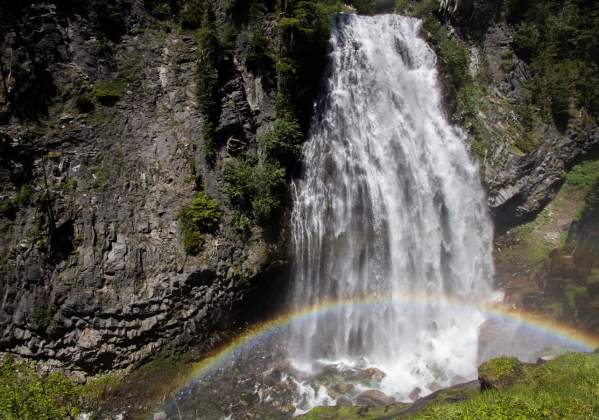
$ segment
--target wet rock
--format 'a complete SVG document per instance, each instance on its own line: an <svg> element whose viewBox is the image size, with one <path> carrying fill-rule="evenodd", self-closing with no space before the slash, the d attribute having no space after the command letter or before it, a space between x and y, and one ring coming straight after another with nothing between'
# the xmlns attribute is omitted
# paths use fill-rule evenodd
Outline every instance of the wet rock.
<svg viewBox="0 0 599 420"><path fill-rule="evenodd" d="M336 406L342 407L345 406L353 406L354 404L352 400L348 397L344 396L341 396L336 399Z"/></svg>
<svg viewBox="0 0 599 420"><path fill-rule="evenodd" d="M378 390L368 390L361 393L356 399L356 405L369 406L391 405L397 402L395 399L389 396Z"/></svg>
<svg viewBox="0 0 599 420"><path fill-rule="evenodd" d="M386 376L384 372L379 369L371 367L359 371L355 376L356 380L372 384L381 382Z"/></svg>
<svg viewBox="0 0 599 420"><path fill-rule="evenodd" d="M451 386L453 386L465 383L469 381L468 379L462 376L458 375L454 376L451 381ZM433 392L435 392L434 390Z"/></svg>
<svg viewBox="0 0 599 420"><path fill-rule="evenodd" d="M418 400L422 391L421 388L417 387L411 391L409 395L408 395L411 400L414 401Z"/></svg>

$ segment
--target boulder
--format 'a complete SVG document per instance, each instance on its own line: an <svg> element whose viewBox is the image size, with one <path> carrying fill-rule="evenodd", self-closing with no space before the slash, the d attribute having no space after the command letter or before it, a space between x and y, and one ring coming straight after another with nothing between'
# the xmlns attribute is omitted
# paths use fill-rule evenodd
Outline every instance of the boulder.
<svg viewBox="0 0 599 420"><path fill-rule="evenodd" d="M518 359L511 357L501 357L492 359L482 364L478 369L479 379L481 386L481 390L493 389L500 390L507 388L511 386L520 380L524 372L523 365Z"/></svg>
<svg viewBox="0 0 599 420"><path fill-rule="evenodd" d="M391 405L397 402L395 399L389 396L378 390L368 390L363 392L357 397L356 401L357 405L366 406L382 406Z"/></svg>
<svg viewBox="0 0 599 420"><path fill-rule="evenodd" d="M378 383L382 381L386 375L384 372L379 369L372 367L361 370L356 374L355 379L362 382L373 383Z"/></svg>

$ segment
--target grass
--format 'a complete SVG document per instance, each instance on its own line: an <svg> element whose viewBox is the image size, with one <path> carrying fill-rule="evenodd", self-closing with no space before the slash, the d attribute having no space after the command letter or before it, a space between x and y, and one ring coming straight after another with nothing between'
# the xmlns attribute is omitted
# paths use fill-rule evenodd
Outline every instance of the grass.
<svg viewBox="0 0 599 420"><path fill-rule="evenodd" d="M564 183L553 200L531 221L509 231L504 239L511 244L497 253L497 259L499 266L520 265L530 267L538 265L547 259L551 250L566 246L567 233L571 224L579 219L585 207L585 198L599 179L599 160L588 160L574 166L566 175Z"/></svg>
<svg viewBox="0 0 599 420"><path fill-rule="evenodd" d="M588 355L571 353L540 365L525 369L518 383L503 391L491 390L482 393L466 401L453 404L435 405L430 406L410 418L421 419L479 419L486 418L499 419L588 418L596 418L599 413L599 354L595 353Z"/></svg>

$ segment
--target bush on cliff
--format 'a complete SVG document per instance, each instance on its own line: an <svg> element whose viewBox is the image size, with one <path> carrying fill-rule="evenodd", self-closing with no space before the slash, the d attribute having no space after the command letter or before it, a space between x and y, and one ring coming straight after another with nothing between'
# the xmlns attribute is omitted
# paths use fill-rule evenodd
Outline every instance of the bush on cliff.
<svg viewBox="0 0 599 420"><path fill-rule="evenodd" d="M286 194L285 169L274 163L260 163L250 158L236 159L228 161L225 166L224 172L225 190L233 207L244 214L251 215L253 219L262 225L267 226L277 217L278 213L284 206L284 198Z"/></svg>
<svg viewBox="0 0 599 420"><path fill-rule="evenodd" d="M192 200L190 204L184 206L179 210L178 217L183 237L183 245L187 254L192 255L197 255L200 251L203 240L203 234L213 232L218 228L222 214L218 202L210 197L204 192L198 192Z"/></svg>
<svg viewBox="0 0 599 420"><path fill-rule="evenodd" d="M214 14L209 2L203 1L204 6L202 26L196 33L199 55L198 65L196 71L196 94L203 119L202 125L205 159L212 164L216 156L215 144L219 117L220 113L220 102L218 97L219 81L218 63L220 55Z"/></svg>
<svg viewBox="0 0 599 420"><path fill-rule="evenodd" d="M40 375L35 371L33 363L17 362L10 356L6 356L0 363L0 418L7 420L29 420L74 419L81 413L80 395L79 388L75 383L59 373L51 373L47 375Z"/></svg>
<svg viewBox="0 0 599 420"><path fill-rule="evenodd" d="M300 156L303 137L299 124L295 120L291 120L284 118L279 118L274 123L265 133L258 137L258 141L264 154L268 160L279 163L285 167L289 167L294 164Z"/></svg>

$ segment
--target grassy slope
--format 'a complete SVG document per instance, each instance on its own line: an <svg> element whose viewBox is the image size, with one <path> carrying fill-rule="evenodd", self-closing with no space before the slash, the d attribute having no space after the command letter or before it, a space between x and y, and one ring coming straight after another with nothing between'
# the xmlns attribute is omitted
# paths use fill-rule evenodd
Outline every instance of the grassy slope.
<svg viewBox="0 0 599 420"><path fill-rule="evenodd" d="M599 418L599 352L590 355L574 353L564 355L546 363L533 366L525 366L514 385L501 391L493 390L476 393L464 401L452 403L433 401L425 406L422 410L405 417L417 419L512 419L516 418L529 419L558 418ZM370 410L358 407L319 407L301 418L306 419L376 419L395 418L401 415L401 410L397 410L393 407L381 407Z"/></svg>
<svg viewBox="0 0 599 420"><path fill-rule="evenodd" d="M498 249L496 256L499 270L516 265L526 269L531 269L546 260L551 250L565 246L565 241L570 225L580 217L585 202L585 198L599 177L599 160L589 160L573 167L571 171L566 175L566 179L556 196L531 222L517 227L509 231L502 239L506 246Z"/></svg>

